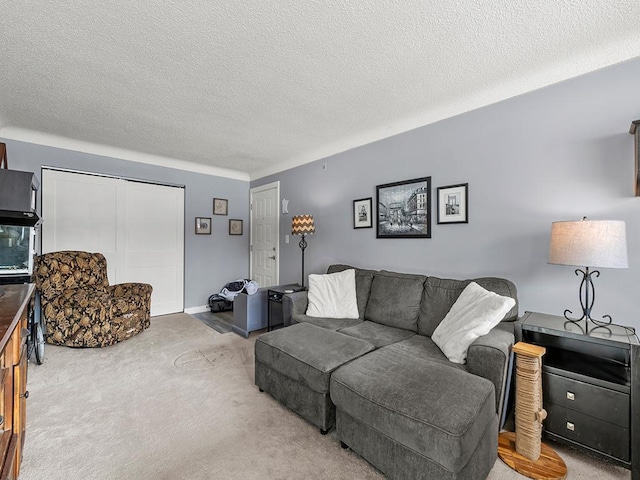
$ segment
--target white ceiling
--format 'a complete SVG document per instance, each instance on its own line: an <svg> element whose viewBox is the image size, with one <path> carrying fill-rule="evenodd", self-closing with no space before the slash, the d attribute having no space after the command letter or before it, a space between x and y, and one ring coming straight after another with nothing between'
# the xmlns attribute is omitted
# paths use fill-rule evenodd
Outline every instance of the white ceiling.
<svg viewBox="0 0 640 480"><path fill-rule="evenodd" d="M161 2L146 0L38 0L26 2L3 0L0 16L0 137L33 142L126 159L215 173L236 178L256 178L339 152L640 55L640 2L636 0L318 0L314 1L258 0Z"/></svg>

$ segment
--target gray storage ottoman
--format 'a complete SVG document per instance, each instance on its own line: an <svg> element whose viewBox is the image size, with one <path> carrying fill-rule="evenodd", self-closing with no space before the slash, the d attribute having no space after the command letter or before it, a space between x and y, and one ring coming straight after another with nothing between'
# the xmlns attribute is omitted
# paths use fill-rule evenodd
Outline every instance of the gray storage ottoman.
<svg viewBox="0 0 640 480"><path fill-rule="evenodd" d="M487 476L497 458L498 420L495 409L494 386L490 381L450 366L403 354L385 346L336 370L331 377L331 398L337 409L336 428L339 439L392 479L481 479Z"/></svg>
<svg viewBox="0 0 640 480"><path fill-rule="evenodd" d="M301 323L261 335L255 342L255 384L311 423L319 427L322 433L326 433L335 423L335 407L331 401L329 391L331 373L339 367L373 350L374 346L368 342L306 323Z"/></svg>

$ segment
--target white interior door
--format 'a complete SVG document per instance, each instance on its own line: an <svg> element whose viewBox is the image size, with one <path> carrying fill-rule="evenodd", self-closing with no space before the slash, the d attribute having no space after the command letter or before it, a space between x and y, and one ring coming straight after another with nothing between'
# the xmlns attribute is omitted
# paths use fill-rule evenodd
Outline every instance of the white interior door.
<svg viewBox="0 0 640 480"><path fill-rule="evenodd" d="M251 270L250 275L261 288L279 284L279 181L266 185L251 189Z"/></svg>
<svg viewBox="0 0 640 480"><path fill-rule="evenodd" d="M42 253L63 250L80 250L103 253L106 257L110 284L129 282L143 282L153 285L151 312L153 316L183 311L184 291L184 188L129 181L116 178L47 169L43 169L42 180Z"/></svg>

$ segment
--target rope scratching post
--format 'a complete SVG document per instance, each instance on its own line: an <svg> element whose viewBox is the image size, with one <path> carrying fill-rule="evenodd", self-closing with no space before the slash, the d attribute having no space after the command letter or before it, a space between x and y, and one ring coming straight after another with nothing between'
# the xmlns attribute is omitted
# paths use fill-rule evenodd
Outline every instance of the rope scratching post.
<svg viewBox="0 0 640 480"><path fill-rule="evenodd" d="M538 480L562 479L566 478L567 469L562 459L548 446L541 442L542 428L542 423L546 416L546 412L543 408L542 381L542 357L546 352L545 348L523 342L519 342L512 348L516 358L515 365L515 434L511 432L504 432L499 435L498 455L510 467L527 477Z"/></svg>

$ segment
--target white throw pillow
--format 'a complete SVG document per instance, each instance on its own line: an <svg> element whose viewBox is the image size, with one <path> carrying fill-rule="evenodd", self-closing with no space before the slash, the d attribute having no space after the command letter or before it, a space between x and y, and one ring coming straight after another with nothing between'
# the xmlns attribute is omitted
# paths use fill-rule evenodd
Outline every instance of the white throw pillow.
<svg viewBox="0 0 640 480"><path fill-rule="evenodd" d="M445 317L435 330L431 338L438 346L451 362L462 364L466 363L467 349L479 337L486 334L502 320L515 304L515 300L510 297L502 296L481 287L476 282L471 282L462 292Z"/></svg>
<svg viewBox="0 0 640 480"><path fill-rule="evenodd" d="M306 314L313 317L332 318L358 318L358 311L356 295L355 273L355 269L348 269L340 272L322 275L314 274L309 275L308 304Z"/></svg>

